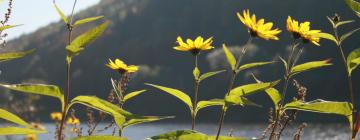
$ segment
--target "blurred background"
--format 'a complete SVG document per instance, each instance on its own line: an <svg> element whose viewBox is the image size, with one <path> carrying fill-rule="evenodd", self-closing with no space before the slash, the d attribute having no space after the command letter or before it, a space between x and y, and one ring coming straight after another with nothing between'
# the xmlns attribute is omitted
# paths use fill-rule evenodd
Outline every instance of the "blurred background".
<svg viewBox="0 0 360 140"><path fill-rule="evenodd" d="M343 0L252 0L106 0L79 0L76 9L75 19L101 15L111 22L110 26L103 35L93 43L80 55L73 59L72 72L72 97L79 95L95 95L102 98L106 98L111 90L110 78L118 79L118 74L105 66L109 58L113 59L119 58L130 64L140 65L140 72L132 76L127 92L142 89L149 89L145 93L128 102L125 106L131 112L144 115L175 115L177 119L167 120L169 122L190 122L187 106L173 97L158 90L143 84L151 83L179 89L193 96L193 58L190 53L178 52L172 49L176 44L176 37L193 38L200 35L206 38L213 37L215 49L201 54L199 62L199 67L202 72L224 69L228 69L221 47L222 42L231 47L241 47L248 38L247 30L237 18L236 13L246 9L268 21L274 22L274 26L283 30L279 37L281 41L267 41L259 39L255 40L245 58L243 62L269 61L278 60L278 56L286 57L288 45L291 41L291 34L286 31L286 18L290 15L301 22L306 21L311 21L311 27L325 32L332 33L332 28L326 17L338 13L344 21L352 19L357 21L344 27L339 32L344 33L359 26L359 19L347 6ZM8 42L6 46L0 49L1 52L20 50L38 49L35 53L22 59L1 63L0 67L1 71L0 82L13 83L24 83L28 82L53 84L64 87L66 70L65 65L65 48L67 37L66 27L56 12L51 0L38 0L34 1L14 0L13 15L10 20L10 24L25 24L8 31ZM345 71L337 49L334 43L322 39L320 47L309 44L303 45L305 51L300 59L300 63L305 61L330 59L334 65L308 72L295 76L298 81L308 89L307 101L320 98L325 100L344 101L349 101L349 97ZM226 122L267 122L267 113L272 104L270 98L263 93L248 97L264 107L230 107ZM254 83L250 73L254 74L263 81L273 81L282 78L284 70L281 62L249 70L240 74L236 82L237 86L248 83ZM199 100L206 100L214 98L222 98L226 91L230 76L228 71L208 79L201 84ZM55 110L59 111L60 104L56 99L43 97L34 100L41 111L37 115L41 121L49 121L49 113ZM298 122L341 122L346 123L346 118L333 115L325 115L301 112L298 116ZM30 97L0 88L0 102L3 107L9 107L9 102L28 99ZM198 122L217 122L220 107L215 107L199 111ZM343 44L347 55L351 50L360 47L360 33L356 33ZM354 88L356 100L360 101L360 71L355 71L353 75ZM68 15L71 11L73 0L57 0L57 5ZM101 20L76 29L74 33L79 34L99 24ZM290 86L287 102L296 94L295 88ZM1 6L1 13L5 12L7 0ZM277 85L278 90L283 86Z"/></svg>

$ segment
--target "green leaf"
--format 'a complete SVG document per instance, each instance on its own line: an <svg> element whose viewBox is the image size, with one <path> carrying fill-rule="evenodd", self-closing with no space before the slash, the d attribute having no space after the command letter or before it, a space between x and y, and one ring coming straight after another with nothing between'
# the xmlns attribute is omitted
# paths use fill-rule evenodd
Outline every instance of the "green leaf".
<svg viewBox="0 0 360 140"><path fill-rule="evenodd" d="M230 91L230 95L241 96L245 96L261 91L263 91L276 85L281 81L279 80L276 81L263 83L257 83L249 84L241 86L235 88Z"/></svg>
<svg viewBox="0 0 360 140"><path fill-rule="evenodd" d="M19 135L34 134L46 133L46 131L44 130L39 130L30 128L26 128L12 127L2 127L4 128L0 128L0 135Z"/></svg>
<svg viewBox="0 0 360 140"><path fill-rule="evenodd" d="M136 116L138 117L129 120L124 123L122 127L124 129L130 126L138 124L150 122L157 121L164 119L174 118L174 116L166 116L162 117L156 116Z"/></svg>
<svg viewBox="0 0 360 140"><path fill-rule="evenodd" d="M140 91L135 91L130 93L126 95L125 96L123 100L123 102L125 102L130 99L146 91L147 90L138 90Z"/></svg>
<svg viewBox="0 0 360 140"><path fill-rule="evenodd" d="M71 139L74 140L128 140L127 138L114 136L108 135L95 135L91 136L83 136Z"/></svg>
<svg viewBox="0 0 360 140"><path fill-rule="evenodd" d="M10 85L6 84L0 84L0 86L13 90L26 93L43 95L47 96L54 97L60 100L61 104L62 110L64 109L64 95L62 91L59 87L54 85L36 84L14 84Z"/></svg>
<svg viewBox="0 0 360 140"><path fill-rule="evenodd" d="M343 25L354 22L356 21L352 20L348 20L346 21L341 21L337 23L336 23L335 27L339 27L339 26Z"/></svg>
<svg viewBox="0 0 360 140"><path fill-rule="evenodd" d="M360 48L359 48L357 49L356 49L349 54L347 58L348 76L349 75L350 77L352 72L356 67L357 69L357 67L360 63L358 63L358 59L360 58Z"/></svg>
<svg viewBox="0 0 360 140"><path fill-rule="evenodd" d="M23 57L32 53L36 50L34 49L32 49L27 51L21 52L16 52L4 53L0 54L0 62L6 61L19 58Z"/></svg>
<svg viewBox="0 0 360 140"><path fill-rule="evenodd" d="M254 62L256 63L251 63L245 64L241 66L240 67L238 70L238 71L242 71L247 69L259 66L261 66L274 63L275 62Z"/></svg>
<svg viewBox="0 0 360 140"><path fill-rule="evenodd" d="M310 101L311 102L294 101L289 103L284 106L284 109L293 109L311 112L322 113L330 114L334 114L341 115L347 117L349 121L351 126L352 126L352 107L351 103L345 102L325 101L326 100L316 99L318 100Z"/></svg>
<svg viewBox="0 0 360 140"><path fill-rule="evenodd" d="M97 16L95 17L91 17L79 20L75 21L74 26L77 26L90 22L103 18L105 16Z"/></svg>
<svg viewBox="0 0 360 140"><path fill-rule="evenodd" d="M356 15L360 17L360 3L354 0L345 0L346 4L356 13Z"/></svg>
<svg viewBox="0 0 360 140"><path fill-rule="evenodd" d="M281 60L286 71L288 71L289 67L288 69L288 65L286 61L280 56L279 57L280 61Z"/></svg>
<svg viewBox="0 0 360 140"><path fill-rule="evenodd" d="M224 43L223 45L223 49L226 56L227 60L230 65L232 69L232 70L236 70L235 66L236 68L236 61L234 56L228 49Z"/></svg>
<svg viewBox="0 0 360 140"><path fill-rule="evenodd" d="M334 29L336 26L332 18L331 18L327 16L326 16L328 20L331 24Z"/></svg>
<svg viewBox="0 0 360 140"><path fill-rule="evenodd" d="M126 118L130 118L134 116L132 113L128 112L113 104L109 102L94 96L78 96L71 100L68 110L67 108L67 112L74 104L81 104L92 108L103 112L109 114L114 117L115 121L118 126L121 126L126 120Z"/></svg>
<svg viewBox="0 0 360 140"><path fill-rule="evenodd" d="M191 99L188 95L181 91L176 89L165 87L157 85L151 84L146 83L146 85L148 85L159 89L165 92L170 94L179 99L187 105L192 112L193 107Z"/></svg>
<svg viewBox="0 0 360 140"><path fill-rule="evenodd" d="M193 75L195 80L198 80L200 75L200 70L197 68L199 67L195 67L193 71Z"/></svg>
<svg viewBox="0 0 360 140"><path fill-rule="evenodd" d="M14 123L22 126L28 127L32 127L32 126L19 117L14 114L3 109L0 109L0 118L1 118Z"/></svg>
<svg viewBox="0 0 360 140"><path fill-rule="evenodd" d="M210 99L212 100L204 101L199 101L197 104L195 112L197 112L202 109L207 107L214 106L220 106L225 105L225 101L222 99Z"/></svg>
<svg viewBox="0 0 360 140"><path fill-rule="evenodd" d="M350 62L353 63L360 64L360 56L359 58L354 59Z"/></svg>
<svg viewBox="0 0 360 140"><path fill-rule="evenodd" d="M215 140L216 138L216 136L209 136L205 134L196 131L190 130L176 130L178 131L163 133L165 134L160 134L156 136L149 138L149 140ZM248 139L241 137L235 137L223 136L219 136L219 139L217 140L248 140Z"/></svg>
<svg viewBox="0 0 360 140"><path fill-rule="evenodd" d="M66 47L67 53L68 51L68 56L71 57L78 55L88 44L97 38L102 35L102 34L109 24L111 22L107 21L102 24L80 35L71 42L71 44Z"/></svg>
<svg viewBox="0 0 360 140"><path fill-rule="evenodd" d="M279 104L283 97L282 96L278 90L274 88L269 88L265 90L265 91L271 99L274 104L276 110L279 109ZM252 75L253 77L256 81L256 82L260 83L264 83L263 82L256 78L255 75Z"/></svg>
<svg viewBox="0 0 360 140"><path fill-rule="evenodd" d="M69 20L68 19L64 14L60 8L59 8L55 3L54 6L57 12L60 16L64 22L65 24L69 24Z"/></svg>
<svg viewBox="0 0 360 140"><path fill-rule="evenodd" d="M314 34L313 36L322 38L332 41L338 45L339 44L341 43L332 35L327 33L325 33L321 32L321 33Z"/></svg>
<svg viewBox="0 0 360 140"><path fill-rule="evenodd" d="M355 29L341 36L340 39L339 44L340 44L346 39L359 30L360 28L356 28L358 29Z"/></svg>
<svg viewBox="0 0 360 140"><path fill-rule="evenodd" d="M201 75L199 79L199 81L201 81L205 79L215 75L226 71L227 70L218 70L220 71L208 72L206 73Z"/></svg>
<svg viewBox="0 0 360 140"><path fill-rule="evenodd" d="M0 31L2 31L12 28L19 26L22 26L20 25L3 25L5 26L0 26Z"/></svg>
<svg viewBox="0 0 360 140"><path fill-rule="evenodd" d="M290 76L292 76L302 72L312 70L318 68L333 65L330 63L330 59L326 59L328 60L316 61L309 62L302 64L300 64L295 66L291 69Z"/></svg>

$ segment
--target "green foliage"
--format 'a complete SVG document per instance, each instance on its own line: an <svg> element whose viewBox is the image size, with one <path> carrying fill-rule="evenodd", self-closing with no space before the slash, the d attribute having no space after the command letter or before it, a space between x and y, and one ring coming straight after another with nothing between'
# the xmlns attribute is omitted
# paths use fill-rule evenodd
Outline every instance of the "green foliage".
<svg viewBox="0 0 360 140"><path fill-rule="evenodd" d="M12 28L19 26L22 26L20 25L3 25L5 26L0 26L0 31L2 31Z"/></svg>
<svg viewBox="0 0 360 140"><path fill-rule="evenodd" d="M338 45L341 43L341 42L336 39L333 35L326 33L322 33L324 32L320 33L314 34L314 36L321 38L327 39L331 41L332 41Z"/></svg>
<svg viewBox="0 0 360 140"><path fill-rule="evenodd" d="M46 96L54 97L60 100L62 107L62 111L64 108L64 95L62 91L59 87L54 85L36 84L14 84L10 85L8 84L0 84L0 86L13 90L26 93L33 94L45 95Z"/></svg>
<svg viewBox="0 0 360 140"><path fill-rule="evenodd" d="M347 25L346 24L354 22L354 20L339 21L336 23L333 21L333 19L327 16L328 21L330 22L333 28L337 28L343 25Z"/></svg>
<svg viewBox="0 0 360 140"><path fill-rule="evenodd" d="M72 139L73 140L128 140L128 139L123 137L119 137L108 135L109 136L105 135L95 135L93 136L83 136Z"/></svg>
<svg viewBox="0 0 360 140"><path fill-rule="evenodd" d="M221 70L217 71L209 72L203 74L200 76L199 81L201 81L205 79L218 74L227 71L225 70Z"/></svg>
<svg viewBox="0 0 360 140"><path fill-rule="evenodd" d="M74 27L87 23L95 21L104 17L105 16L97 16L95 17L91 17L79 20L75 21L74 26L73 24Z"/></svg>
<svg viewBox="0 0 360 140"><path fill-rule="evenodd" d="M356 13L356 15L360 17L360 3L354 0L345 0L346 4Z"/></svg>
<svg viewBox="0 0 360 140"><path fill-rule="evenodd" d="M195 67L193 71L193 75L195 80L198 80L200 75L200 70L197 68L199 67Z"/></svg>
<svg viewBox="0 0 360 140"><path fill-rule="evenodd" d="M212 100L204 101L199 101L197 104L195 112L197 112L201 109L212 106L220 106L225 105L225 101L222 99L210 99Z"/></svg>
<svg viewBox="0 0 360 140"><path fill-rule="evenodd" d="M178 131L163 133L165 134L160 134L156 136L151 137L150 140L214 140L217 138L214 136L209 136L205 134L196 131L188 130L176 130ZM248 140L247 138L239 137L219 136L219 140Z"/></svg>
<svg viewBox="0 0 360 140"><path fill-rule="evenodd" d="M0 135L19 135L34 134L46 133L47 132L43 130L39 130L31 128L27 128L11 127L2 127L4 128L0 128Z"/></svg>
<svg viewBox="0 0 360 140"><path fill-rule="evenodd" d="M333 65L330 62L329 58L328 60L316 61L309 62L297 65L292 68L290 72L290 76L293 76L302 72L312 70L318 68Z"/></svg>
<svg viewBox="0 0 360 140"><path fill-rule="evenodd" d="M22 126L29 127L31 127L31 125L26 122L22 119L14 114L3 109L0 109L0 117L1 119L5 119L6 120Z"/></svg>
<svg viewBox="0 0 360 140"><path fill-rule="evenodd" d="M261 91L263 91L276 85L281 81L279 80L276 81L263 83L257 83L249 84L237 87L231 90L229 95L244 96L245 96Z"/></svg>
<svg viewBox="0 0 360 140"><path fill-rule="evenodd" d="M140 91L135 91L128 94L124 96L123 102L125 102L132 98L137 96L146 91L147 90L138 90Z"/></svg>
<svg viewBox="0 0 360 140"><path fill-rule="evenodd" d="M55 4L54 5L54 6L57 12L64 22L65 24L69 24L69 20L68 19L59 7Z"/></svg>
<svg viewBox="0 0 360 140"><path fill-rule="evenodd" d="M356 28L358 29L355 29L345 34L340 37L339 44L343 44L341 43L349 37L360 29L360 28Z"/></svg>
<svg viewBox="0 0 360 140"><path fill-rule="evenodd" d="M251 63L245 64L241 66L240 67L238 70L238 71L242 71L250 68L261 66L274 63L275 62L253 62L255 63Z"/></svg>
<svg viewBox="0 0 360 140"><path fill-rule="evenodd" d="M181 91L176 89L166 87L152 84L145 84L156 88L157 88L179 99L187 105L192 112L193 105L192 104L191 98L188 95Z"/></svg>
<svg viewBox="0 0 360 140"><path fill-rule="evenodd" d="M83 51L88 44L97 38L102 35L102 34L109 24L110 23L109 21L105 21L104 23L82 34L77 37L66 47L67 53L67 62L70 63L72 57L77 55L82 51Z"/></svg>
<svg viewBox="0 0 360 140"><path fill-rule="evenodd" d="M116 123L120 128L125 128L129 126L141 123L150 122L159 120L163 119L172 118L171 116L160 117L156 116L140 116L136 115L124 110L121 108L109 102L94 96L76 96L71 102L67 111L75 104L81 104L92 108L101 111L110 115L113 116Z"/></svg>
<svg viewBox="0 0 360 140"><path fill-rule="evenodd" d="M300 110L304 111L320 113L333 114L341 115L347 117L350 123L350 126L352 126L352 109L353 107L351 103L345 102L341 102L327 101L319 99L309 102L295 101L286 104L284 107L285 110L292 109Z"/></svg>
<svg viewBox="0 0 360 140"><path fill-rule="evenodd" d="M234 56L228 49L224 43L223 45L223 49L226 56L227 60L231 67L234 72L236 69L236 60Z"/></svg>
<svg viewBox="0 0 360 140"><path fill-rule="evenodd" d="M32 49L27 51L22 52L18 52L2 53L0 55L0 62L7 61L19 58L21 58L28 55L33 53L35 50L36 49Z"/></svg>
<svg viewBox="0 0 360 140"><path fill-rule="evenodd" d="M359 48L357 49L356 49L349 54L347 58L347 65L348 71L348 75L351 76L353 70L360 64L359 62L360 60L359 61L360 57L360 48Z"/></svg>
<svg viewBox="0 0 360 140"><path fill-rule="evenodd" d="M269 88L265 90L265 91L271 99L274 104L276 110L278 110L280 108L279 104L282 99L283 99L282 94L280 94L280 93L277 89L273 88ZM264 83L263 82L256 78L255 75L252 75L253 77L256 81L256 82L260 83Z"/></svg>

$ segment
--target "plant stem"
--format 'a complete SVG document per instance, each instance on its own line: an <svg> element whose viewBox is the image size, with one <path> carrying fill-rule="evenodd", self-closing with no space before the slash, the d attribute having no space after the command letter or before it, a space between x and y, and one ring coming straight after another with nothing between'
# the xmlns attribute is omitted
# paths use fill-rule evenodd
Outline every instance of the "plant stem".
<svg viewBox="0 0 360 140"><path fill-rule="evenodd" d="M248 47L251 43L253 38L250 36L247 42L244 46L244 47L239 55L237 59L237 62L235 66L235 70L232 70L231 80L230 81L228 89L226 95L227 97L230 93L231 89L232 89L235 82L236 76L238 73L237 69L238 69L239 66L242 59L246 52ZM216 140L218 140L221 132L222 126L224 122L225 115L227 110L227 105L223 105L221 112L221 115L219 119L218 128L216 138Z"/></svg>
<svg viewBox="0 0 360 140"><path fill-rule="evenodd" d="M269 138L269 140L272 140L274 136L279 122L280 116L281 115L280 112L284 103L286 97L287 87L288 89L288 84L290 79L290 75L291 67L295 65L295 60L291 66L291 61L294 54L295 50L297 46L296 42L297 40L295 39L292 44L291 46L291 50L289 56L287 60L287 67L285 71L284 82L285 80L284 86L283 84L282 100L281 100L279 109L276 112L276 118L271 132Z"/></svg>
<svg viewBox="0 0 360 140"><path fill-rule="evenodd" d="M61 119L59 131L58 135L58 140L62 140L63 138L63 133L64 125L66 117L68 105L69 104L71 80L70 76L71 68L71 63L69 62L67 62L66 67L67 70L66 75L66 92L64 109L62 113L62 119ZM78 0L75 0L73 6L72 11L70 16L70 20L68 24L67 23L68 31L68 45L70 45L72 40L72 33L73 29L72 26L72 22L74 11L77 1Z"/></svg>
<svg viewBox="0 0 360 140"><path fill-rule="evenodd" d="M192 116L192 126L191 130L194 130L195 129L196 115L196 111L198 99L198 94L200 82L199 81L196 77L195 80L195 84L193 104L193 108L191 118ZM195 55L195 68L198 68L198 55Z"/></svg>
<svg viewBox="0 0 360 140"><path fill-rule="evenodd" d="M337 44L338 49L339 47L339 52L342 58L345 70L346 70L347 74L348 85L349 89L350 99L353 106L352 111L352 115L354 121L356 117L356 106L353 90L352 78L348 68L347 65L346 57L345 56L344 52L342 48L342 44L340 43L341 44ZM339 43L339 37L338 32L336 27L333 27L333 29L335 36L336 39ZM352 125L353 130L354 128L355 130L354 126L354 122Z"/></svg>

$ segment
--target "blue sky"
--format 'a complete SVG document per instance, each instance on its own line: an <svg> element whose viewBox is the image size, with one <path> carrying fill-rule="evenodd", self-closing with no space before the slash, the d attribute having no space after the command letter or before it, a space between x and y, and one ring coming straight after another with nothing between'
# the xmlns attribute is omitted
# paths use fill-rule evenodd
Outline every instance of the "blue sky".
<svg viewBox="0 0 360 140"><path fill-rule="evenodd" d="M32 32L39 28L47 25L52 22L60 20L60 18L56 12L53 6L53 0L13 0L13 9L11 18L9 24L13 25L18 24L24 24L24 25L8 30L7 33L9 34L8 39L20 36L21 34L28 33ZM71 10L74 0L56 0L57 5L62 9L65 14L70 14ZM77 11L82 10L86 8L99 2L101 0L78 0L77 5L75 10ZM8 0L3 0L0 6L0 19L3 20L3 16L6 10Z"/></svg>

